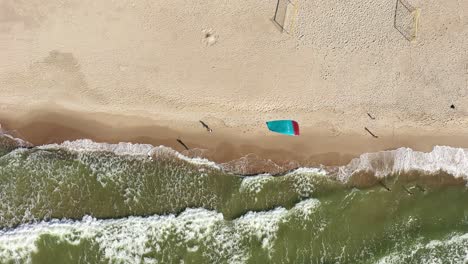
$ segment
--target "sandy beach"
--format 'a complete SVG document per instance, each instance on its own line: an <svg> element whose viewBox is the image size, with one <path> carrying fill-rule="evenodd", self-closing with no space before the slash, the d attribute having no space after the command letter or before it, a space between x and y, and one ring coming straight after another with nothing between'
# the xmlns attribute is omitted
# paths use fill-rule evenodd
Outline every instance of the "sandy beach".
<svg viewBox="0 0 468 264"><path fill-rule="evenodd" d="M82 138L103 142L128 141L168 146L183 151L175 139L180 138L191 148L195 148L190 155L200 155L218 162L226 162L252 153L279 163L292 160L309 165L320 164L331 165L344 164L360 153L405 147L427 151L437 144L468 148L468 2L454 0L442 1L408 1L415 10L402 16L396 13L395 1L294 1L287 6L283 32L271 21L278 1L261 2L250 0L241 2L139 1L25 1L1 0L0 6L0 123L5 130L36 145ZM297 137L274 135L266 129L265 122L272 119L293 119L299 122L302 136ZM214 131L210 134L200 125L199 120L206 122ZM365 131L365 126L379 137L375 139ZM415 36L411 40L404 34L405 30Z"/></svg>

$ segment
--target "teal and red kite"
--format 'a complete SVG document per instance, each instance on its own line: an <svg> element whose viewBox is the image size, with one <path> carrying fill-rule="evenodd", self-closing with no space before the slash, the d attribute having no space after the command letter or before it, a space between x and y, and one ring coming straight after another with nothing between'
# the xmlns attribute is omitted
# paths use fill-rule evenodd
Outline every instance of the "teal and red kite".
<svg viewBox="0 0 468 264"><path fill-rule="evenodd" d="M293 120L273 120L275 121L270 121L266 122L268 129L271 131L282 134L294 136L298 136L300 134L299 131L299 126L297 122Z"/></svg>

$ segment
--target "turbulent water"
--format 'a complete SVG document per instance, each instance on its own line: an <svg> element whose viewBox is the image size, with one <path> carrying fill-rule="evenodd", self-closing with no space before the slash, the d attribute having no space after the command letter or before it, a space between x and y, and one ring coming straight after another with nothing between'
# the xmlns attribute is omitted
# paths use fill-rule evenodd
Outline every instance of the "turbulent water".
<svg viewBox="0 0 468 264"><path fill-rule="evenodd" d="M96 143L86 140L32 148L25 142L3 135L0 139L0 263L468 263L468 194L465 183L468 172L468 150L438 146L430 153L417 152L404 148L393 151L364 154L346 166L331 168L300 168L280 176L262 175L243 177L232 174L221 165L202 159L190 159L168 148L125 143L113 145Z"/></svg>

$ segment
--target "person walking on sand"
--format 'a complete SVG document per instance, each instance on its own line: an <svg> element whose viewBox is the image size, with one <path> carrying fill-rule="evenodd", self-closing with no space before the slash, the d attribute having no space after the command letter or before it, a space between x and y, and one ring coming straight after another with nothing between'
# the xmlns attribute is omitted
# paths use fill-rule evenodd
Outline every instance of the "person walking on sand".
<svg viewBox="0 0 468 264"><path fill-rule="evenodd" d="M212 131L211 127L210 129L209 126L207 124L200 120L199 121L206 130L207 128L207 131L211 133Z"/></svg>

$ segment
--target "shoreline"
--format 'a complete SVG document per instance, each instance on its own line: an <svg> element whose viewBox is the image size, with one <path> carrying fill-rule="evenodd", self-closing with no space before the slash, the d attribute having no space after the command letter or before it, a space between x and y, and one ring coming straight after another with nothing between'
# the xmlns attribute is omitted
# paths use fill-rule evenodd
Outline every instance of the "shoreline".
<svg viewBox="0 0 468 264"><path fill-rule="evenodd" d="M66 5L59 1L35 4L15 0L5 5L6 19L1 25L0 64L0 124L17 136L38 145L87 138L97 142L116 143L122 141L167 146L183 153L185 149L175 140L180 139L190 148L197 148L189 155L200 155L220 164L250 155L282 164L292 163L308 167L320 165L343 165L361 154L404 147L427 152L437 145L468 148L468 57L466 51L468 30L466 17L453 15L468 10L468 4L451 0L447 3L421 2L414 5L421 13L417 38L410 42L395 25L397 10L393 2L297 2L297 13L286 18L287 34L280 33L270 19L275 12L277 2L235 1L223 3L205 2L190 4L174 1L143 1L138 3L117 5L113 1L103 0L93 6L76 0ZM269 132L265 125L266 120L292 119L300 123L301 137L289 137ZM202 120L214 130L209 134L198 121ZM414 19L406 16L399 18L402 26ZM378 137L374 138L365 128Z"/></svg>
<svg viewBox="0 0 468 264"><path fill-rule="evenodd" d="M353 159L364 153L396 149L400 147L408 147L414 150L427 152L437 145L468 148L468 136L438 135L428 135L421 131L419 135L382 135L378 138L371 137L363 128L362 133L346 134L331 136L324 131L301 125L301 135L296 137L272 134L265 126L247 133L239 133L241 126L221 127L207 123L213 129L213 133L209 133L199 124L199 120L194 120L193 123L173 122L173 128L167 127L167 123L143 117L110 115L112 114L79 112L56 108L52 109L41 108L24 115L0 113L0 122L2 129L16 137L23 139L35 145L58 143L69 140L84 139L90 139L96 142L111 143L125 142L150 144L155 146L164 145L191 157L197 156L208 159L217 163L226 163L248 157L253 160L272 161L276 164L291 170L294 166L335 166L346 165ZM180 139L191 149L187 152L176 140Z"/></svg>

